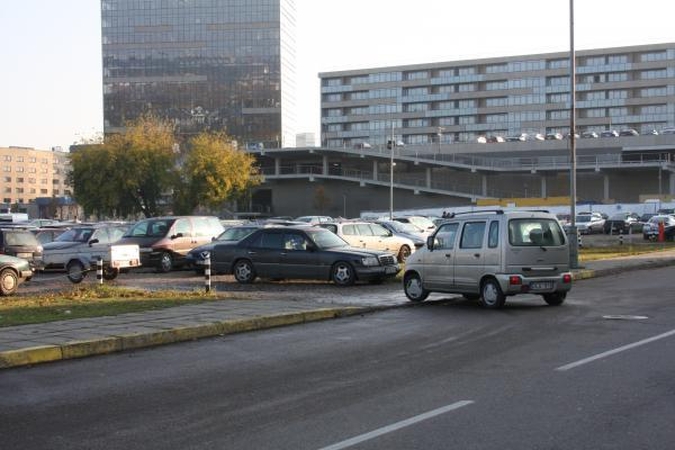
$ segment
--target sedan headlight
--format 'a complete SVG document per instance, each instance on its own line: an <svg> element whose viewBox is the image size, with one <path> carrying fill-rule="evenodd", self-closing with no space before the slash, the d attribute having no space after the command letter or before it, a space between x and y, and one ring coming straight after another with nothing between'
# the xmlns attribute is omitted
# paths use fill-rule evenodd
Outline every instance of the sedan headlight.
<svg viewBox="0 0 675 450"><path fill-rule="evenodd" d="M367 257L363 257L361 261L363 266L378 266L379 264L379 260L374 256L371 256Z"/></svg>

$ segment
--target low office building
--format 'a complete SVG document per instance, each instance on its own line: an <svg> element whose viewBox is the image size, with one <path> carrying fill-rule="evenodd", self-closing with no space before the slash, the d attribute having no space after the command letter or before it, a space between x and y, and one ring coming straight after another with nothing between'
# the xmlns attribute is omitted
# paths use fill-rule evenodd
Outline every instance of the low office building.
<svg viewBox="0 0 675 450"><path fill-rule="evenodd" d="M0 161L2 165L2 176L0 186L2 194L2 207L6 209L13 207L21 212L27 212L29 203L33 202L36 198L47 198L70 197L73 189L66 183L70 165L67 153L55 149L51 151L31 148L10 146L11 147L0 147Z"/></svg>
<svg viewBox="0 0 675 450"><path fill-rule="evenodd" d="M441 153L445 145L458 142L471 142L480 139L520 139L563 136L569 132L570 118L570 64L569 51L545 54L514 56L321 73L321 137L323 146L357 148L383 146L390 140L408 145L437 145ZM635 129L640 135L675 126L675 43L576 51L576 83L577 133Z"/></svg>

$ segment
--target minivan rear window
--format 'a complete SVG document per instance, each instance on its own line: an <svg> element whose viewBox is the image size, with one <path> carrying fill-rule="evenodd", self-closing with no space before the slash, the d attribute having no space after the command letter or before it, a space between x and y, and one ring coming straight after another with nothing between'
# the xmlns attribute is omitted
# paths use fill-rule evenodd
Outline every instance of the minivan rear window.
<svg viewBox="0 0 675 450"><path fill-rule="evenodd" d="M559 246L565 244L565 238L562 230L557 221L551 219L533 218L525 218L523 219L511 219L509 222L508 231L510 244L514 246Z"/></svg>

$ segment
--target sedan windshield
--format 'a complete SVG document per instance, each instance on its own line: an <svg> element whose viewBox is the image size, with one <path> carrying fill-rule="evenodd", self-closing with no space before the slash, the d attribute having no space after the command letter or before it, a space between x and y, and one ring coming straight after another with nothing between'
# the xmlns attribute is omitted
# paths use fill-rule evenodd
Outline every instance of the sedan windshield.
<svg viewBox="0 0 675 450"><path fill-rule="evenodd" d="M90 228L74 228L64 232L55 239L55 241L62 242L88 242L92 235L93 235L94 229Z"/></svg>
<svg viewBox="0 0 675 450"><path fill-rule="evenodd" d="M340 237L329 230L321 229L312 230L308 229L307 233L315 243L319 249L340 248L349 246L349 244Z"/></svg>

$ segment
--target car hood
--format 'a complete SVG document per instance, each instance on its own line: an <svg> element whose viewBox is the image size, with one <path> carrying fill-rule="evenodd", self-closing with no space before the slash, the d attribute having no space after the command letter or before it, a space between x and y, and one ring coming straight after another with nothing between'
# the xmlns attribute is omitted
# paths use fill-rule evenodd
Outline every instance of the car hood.
<svg viewBox="0 0 675 450"><path fill-rule="evenodd" d="M217 242L215 241L210 243L201 245L197 247L196 247L189 251L189 254L198 254L204 251L209 251L209 252L213 251L215 245L220 244L226 243L228 241L219 241Z"/></svg>

